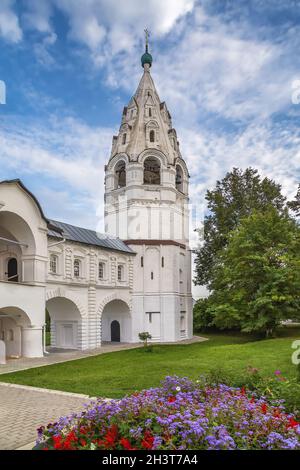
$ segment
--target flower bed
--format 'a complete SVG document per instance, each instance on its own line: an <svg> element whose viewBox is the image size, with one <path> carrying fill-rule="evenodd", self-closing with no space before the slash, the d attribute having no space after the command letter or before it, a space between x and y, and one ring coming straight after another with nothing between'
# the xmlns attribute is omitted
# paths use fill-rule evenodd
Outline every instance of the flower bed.
<svg viewBox="0 0 300 470"><path fill-rule="evenodd" d="M185 378L167 377L160 388L146 390L121 399L109 401L99 400L89 405L83 413L62 418L58 422L39 429L36 449L47 450L94 450L179 449L300 449L300 425L293 415L285 413L283 404L271 405L263 398L254 396L242 388L235 388L224 385L211 386L201 382L193 382Z"/></svg>

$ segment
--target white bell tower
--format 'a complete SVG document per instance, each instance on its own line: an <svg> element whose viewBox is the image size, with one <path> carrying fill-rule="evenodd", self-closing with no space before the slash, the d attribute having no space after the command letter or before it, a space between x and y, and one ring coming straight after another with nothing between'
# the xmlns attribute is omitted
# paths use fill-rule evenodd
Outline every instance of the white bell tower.
<svg viewBox="0 0 300 470"><path fill-rule="evenodd" d="M188 171L180 152L176 131L172 126L171 116L165 103L160 101L150 72L152 57L148 50L148 34L146 31L146 49L141 59L144 72L137 89L128 106L124 108L119 134L113 137L111 156L105 168L105 229L107 234L122 238L136 253L133 270L132 315L132 341L137 341L139 332L147 331L151 334L153 341L170 342L190 338L192 334L191 258L189 246Z"/></svg>

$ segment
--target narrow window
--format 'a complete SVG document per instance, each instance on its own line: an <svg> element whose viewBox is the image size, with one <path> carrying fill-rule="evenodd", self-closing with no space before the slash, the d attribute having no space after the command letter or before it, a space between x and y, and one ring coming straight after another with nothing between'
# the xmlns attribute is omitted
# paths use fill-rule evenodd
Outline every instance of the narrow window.
<svg viewBox="0 0 300 470"><path fill-rule="evenodd" d="M100 280L103 280L104 278L104 263L102 262L100 262L98 266L98 276Z"/></svg>
<svg viewBox="0 0 300 470"><path fill-rule="evenodd" d="M150 142L153 143L155 142L155 131L153 130L151 130L149 135L150 139Z"/></svg>
<svg viewBox="0 0 300 470"><path fill-rule="evenodd" d="M149 117L153 116L152 115L152 110L153 109L149 108Z"/></svg>
<svg viewBox="0 0 300 470"><path fill-rule="evenodd" d="M181 192L183 192L183 172L181 166L177 165L176 168L176 189Z"/></svg>
<svg viewBox="0 0 300 470"><path fill-rule="evenodd" d="M144 267L144 259L142 255L141 258L141 267Z"/></svg>
<svg viewBox="0 0 300 470"><path fill-rule="evenodd" d="M123 279L123 275L124 269L122 265L118 265L118 281L122 281Z"/></svg>
<svg viewBox="0 0 300 470"><path fill-rule="evenodd" d="M164 268L164 257L162 257L161 260L161 267Z"/></svg>
<svg viewBox="0 0 300 470"><path fill-rule="evenodd" d="M50 255L50 272L53 274L57 274L58 268L58 257L55 255Z"/></svg>
<svg viewBox="0 0 300 470"><path fill-rule="evenodd" d="M123 135L122 143L123 145L126 144L126 138L127 136L125 132Z"/></svg>
<svg viewBox="0 0 300 470"><path fill-rule="evenodd" d="M80 260L76 259L74 261L74 277L79 278L80 276Z"/></svg>
<svg viewBox="0 0 300 470"><path fill-rule="evenodd" d="M154 275L152 271L151 273L151 280L155 279L154 278Z"/></svg>
<svg viewBox="0 0 300 470"><path fill-rule="evenodd" d="M118 162L115 168L115 189L118 189L126 186L126 166L124 161L122 160Z"/></svg>
<svg viewBox="0 0 300 470"><path fill-rule="evenodd" d="M132 109L131 112L130 118L131 118L132 120L133 116L134 111Z"/></svg>

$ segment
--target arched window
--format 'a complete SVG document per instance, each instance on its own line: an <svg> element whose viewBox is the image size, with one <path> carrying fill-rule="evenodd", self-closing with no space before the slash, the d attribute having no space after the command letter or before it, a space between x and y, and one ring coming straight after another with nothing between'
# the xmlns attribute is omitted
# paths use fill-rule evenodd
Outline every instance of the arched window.
<svg viewBox="0 0 300 470"><path fill-rule="evenodd" d="M104 278L105 266L103 262L99 262L98 269L98 276L100 280L103 280Z"/></svg>
<svg viewBox="0 0 300 470"><path fill-rule="evenodd" d="M125 132L122 137L122 143L123 145L127 143L126 142L127 135Z"/></svg>
<svg viewBox="0 0 300 470"><path fill-rule="evenodd" d="M124 161L122 160L118 162L115 168L115 189L118 189L126 186L126 166Z"/></svg>
<svg viewBox="0 0 300 470"><path fill-rule="evenodd" d="M182 169L180 165L177 165L176 168L176 189L181 192L183 192L183 173Z"/></svg>
<svg viewBox="0 0 300 470"><path fill-rule="evenodd" d="M57 274L58 270L58 257L56 255L52 254L50 256L50 272L53 274Z"/></svg>
<svg viewBox="0 0 300 470"><path fill-rule="evenodd" d="M118 281L123 281L124 279L124 266L122 265L118 265Z"/></svg>
<svg viewBox="0 0 300 470"><path fill-rule="evenodd" d="M74 270L74 276L75 278L79 278L81 273L80 274L81 267L81 263L79 259L75 259L74 262L74 266L73 264Z"/></svg>
<svg viewBox="0 0 300 470"><path fill-rule="evenodd" d="M160 183L160 165L159 160L158 160L154 157L149 157L145 159L144 166L144 184L150 184L159 185Z"/></svg>
<svg viewBox="0 0 300 470"><path fill-rule="evenodd" d="M149 137L151 143L154 143L155 141L155 132L154 130L150 130Z"/></svg>

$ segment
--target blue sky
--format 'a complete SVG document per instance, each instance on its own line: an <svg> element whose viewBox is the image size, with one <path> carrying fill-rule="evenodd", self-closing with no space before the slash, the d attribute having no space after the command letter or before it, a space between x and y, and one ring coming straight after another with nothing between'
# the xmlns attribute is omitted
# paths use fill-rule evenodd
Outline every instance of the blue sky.
<svg viewBox="0 0 300 470"><path fill-rule="evenodd" d="M205 209L204 193L233 166L244 168L250 165L281 183L285 194L290 197L295 194L300 174L299 128L300 104L296 104L300 95L300 2L293 0L198 0L149 0L145 2L133 0L0 0L0 80L5 81L7 89L7 105L0 105L0 179L20 178L39 199L48 217L88 227L102 229L104 165L109 156L112 135L118 130L123 107L135 90L141 74L140 57L143 51L143 30L146 25L151 31L151 52L154 58L152 73L161 99L166 100L179 136L182 153L188 164L191 176L191 198L201 215Z"/></svg>

